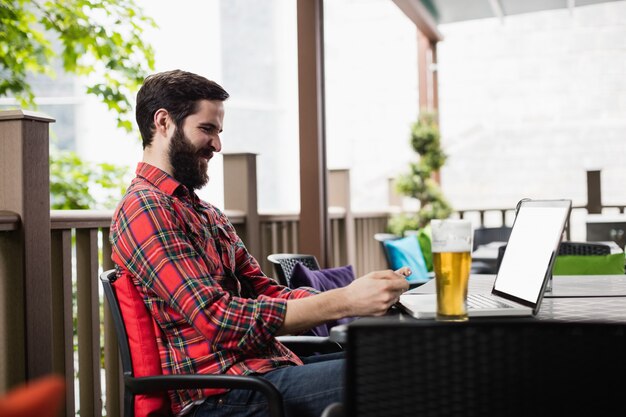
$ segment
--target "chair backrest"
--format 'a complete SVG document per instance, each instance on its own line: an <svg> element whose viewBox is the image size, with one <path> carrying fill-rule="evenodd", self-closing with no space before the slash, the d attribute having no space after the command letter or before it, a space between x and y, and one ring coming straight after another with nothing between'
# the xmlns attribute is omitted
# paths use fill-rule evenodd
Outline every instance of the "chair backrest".
<svg viewBox="0 0 626 417"><path fill-rule="evenodd" d="M623 411L623 376L626 372L626 326L622 323L586 323L499 319L476 320L458 324L413 320L401 321L393 317L359 319L348 327L346 399L347 415L363 417L376 416L491 416L620 415Z"/></svg>
<svg viewBox="0 0 626 417"><path fill-rule="evenodd" d="M589 256L603 256L608 255L612 252L608 245L597 243L564 241L560 243L558 255L561 256L566 255ZM498 271L503 257L506 250L506 245L499 247L498 252L496 272Z"/></svg>
<svg viewBox="0 0 626 417"><path fill-rule="evenodd" d="M116 334L118 341L118 345L121 357L122 367L123 373L132 375L132 364L127 336L117 297L111 283L111 279L115 277L115 270L109 270L104 272L99 276L102 283L106 300L110 309Z"/></svg>
<svg viewBox="0 0 626 417"><path fill-rule="evenodd" d="M147 309L139 292L127 276L123 276L112 283L112 279L116 276L116 270L108 270L99 275L103 286L105 297L110 308L120 353L124 377L135 377L161 375L162 371L156 338L155 323ZM134 395L125 384L124 389L124 417L141 417L171 414L169 398L163 393Z"/></svg>
<svg viewBox="0 0 626 417"><path fill-rule="evenodd" d="M512 228L507 226L502 226L500 227L486 227L478 228L474 230L473 241L473 250L475 250L478 246L492 242L508 242L511 232Z"/></svg>
<svg viewBox="0 0 626 417"><path fill-rule="evenodd" d="M276 277L281 285L289 286L294 266L299 262L311 270L321 270L317 260L314 255L281 253L276 254L270 254L267 258L273 265Z"/></svg>
<svg viewBox="0 0 626 417"><path fill-rule="evenodd" d="M579 242L564 241L560 243L559 250L559 255L577 255L581 256L594 255L598 256L609 255L611 252L610 247L607 245L599 243Z"/></svg>

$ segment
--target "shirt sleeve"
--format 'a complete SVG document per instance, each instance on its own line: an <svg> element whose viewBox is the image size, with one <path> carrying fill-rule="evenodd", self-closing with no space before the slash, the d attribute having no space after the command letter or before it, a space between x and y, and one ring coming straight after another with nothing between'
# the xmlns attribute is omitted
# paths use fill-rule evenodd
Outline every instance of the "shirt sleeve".
<svg viewBox="0 0 626 417"><path fill-rule="evenodd" d="M111 235L114 262L126 268L140 283L147 294L166 304L170 308L163 315L171 314L164 322L170 325L180 319L187 322L209 341L223 348L252 351L266 344L274 335L283 323L286 312L286 299L263 296L256 299L236 298L226 291L213 279L205 262L195 249L185 230L185 224L173 206L170 198L152 191L142 191L128 195L123 204L117 212Z"/></svg>
<svg viewBox="0 0 626 417"><path fill-rule="evenodd" d="M284 299L296 299L311 296L319 293L319 291L309 287L302 287L293 289L277 284L276 281L266 276L261 269L258 262L247 250L244 244L236 232L235 228L225 215L221 211L217 211L221 225L229 235L230 240L235 242L235 271L237 275L243 279L248 279L257 294L263 295L268 297Z"/></svg>

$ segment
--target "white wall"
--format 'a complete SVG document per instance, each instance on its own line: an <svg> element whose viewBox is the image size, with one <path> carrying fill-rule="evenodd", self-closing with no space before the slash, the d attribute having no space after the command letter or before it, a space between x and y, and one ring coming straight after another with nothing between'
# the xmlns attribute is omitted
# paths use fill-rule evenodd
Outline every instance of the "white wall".
<svg viewBox="0 0 626 417"><path fill-rule="evenodd" d="M443 190L456 208L513 207L520 198L571 198L576 206L586 204L586 169L602 169L603 203L625 203L626 157L626 1L574 8L573 15L567 9L506 17L503 21L489 19L444 25L440 28L446 38L439 46L439 71L442 141L449 158L442 172Z"/></svg>

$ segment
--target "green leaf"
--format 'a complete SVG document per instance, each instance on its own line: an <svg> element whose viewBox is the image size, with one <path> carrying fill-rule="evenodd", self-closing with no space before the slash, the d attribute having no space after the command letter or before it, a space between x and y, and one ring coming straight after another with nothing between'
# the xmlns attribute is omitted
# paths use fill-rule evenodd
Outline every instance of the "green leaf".
<svg viewBox="0 0 626 417"><path fill-rule="evenodd" d="M50 155L50 185L51 209L97 209L114 208L125 191L129 173L127 168L108 163L93 163L82 160L76 153L68 151L60 151L53 148Z"/></svg>
<svg viewBox="0 0 626 417"><path fill-rule="evenodd" d="M444 164L447 157L441 147L439 131L436 114L422 110L417 121L411 125L410 142L412 147L418 155L418 161L410 163L410 172L400 175L396 180L396 188L399 193L418 200L420 204L419 212L412 214L402 213L391 218L388 225L389 229L394 233L401 234L406 230L414 230L426 226L432 219L448 217L452 213L452 208L442 193L438 183L432 177L434 172L439 171Z"/></svg>
<svg viewBox="0 0 626 417"><path fill-rule="evenodd" d="M54 75L51 71L53 59L61 59L64 71L81 76L91 75L96 82L86 90L96 96L116 115L118 127L131 132L134 126L130 122L132 110L128 97L133 97L146 76L154 70L154 49L143 41L146 28L156 27L154 20L147 16L134 0L102 0L98 1L76 0L45 1L41 0L0 0L0 71L3 75L0 81L0 96L13 96L23 107L36 108L32 91L27 76L35 74ZM53 49L48 39L58 39L60 46L59 52Z"/></svg>

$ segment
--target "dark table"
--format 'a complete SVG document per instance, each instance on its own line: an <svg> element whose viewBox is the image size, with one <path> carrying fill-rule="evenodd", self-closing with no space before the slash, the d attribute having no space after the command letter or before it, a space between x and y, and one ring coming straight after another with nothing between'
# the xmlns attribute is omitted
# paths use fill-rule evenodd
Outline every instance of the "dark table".
<svg viewBox="0 0 626 417"><path fill-rule="evenodd" d="M347 354L345 403L347 416L426 417L487 416L532 417L619 415L624 413L623 393L626 388L626 275L604 276L554 276L553 292L544 297L539 313L536 317L474 318L462 323L450 323L415 319L394 309L385 317L359 319L347 326L331 328L331 339L345 343ZM473 275L470 279L470 293L490 292L495 275ZM412 291L419 293L434 293L434 281Z"/></svg>
<svg viewBox="0 0 626 417"><path fill-rule="evenodd" d="M553 276L553 291L545 294L538 315L533 319L542 320L556 320L580 322L592 321L615 322L626 322L626 275L588 275L584 276ZM495 279L495 275L471 275L469 283L469 293L490 293ZM331 340L341 343L347 342L347 328L344 324L331 329L330 336ZM407 293L426 294L434 293L436 289L434 280L433 280L417 288L413 289ZM393 309L389 312L399 321L415 319ZM471 320L481 320L479 317Z"/></svg>

